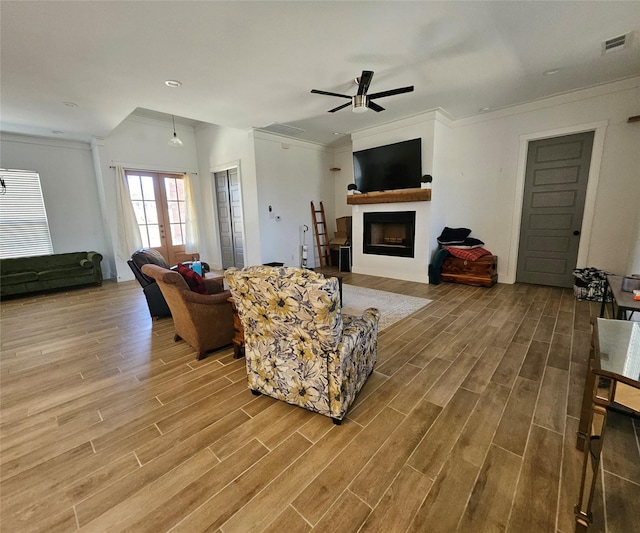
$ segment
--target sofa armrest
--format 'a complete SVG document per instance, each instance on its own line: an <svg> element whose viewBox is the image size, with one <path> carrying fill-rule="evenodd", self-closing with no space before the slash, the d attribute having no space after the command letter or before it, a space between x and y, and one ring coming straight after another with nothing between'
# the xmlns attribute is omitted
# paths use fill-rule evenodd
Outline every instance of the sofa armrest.
<svg viewBox="0 0 640 533"><path fill-rule="evenodd" d="M99 267L101 261L102 261L103 257L100 253L94 252L87 252L87 258L80 261L80 266L89 269Z"/></svg>
<svg viewBox="0 0 640 533"><path fill-rule="evenodd" d="M91 261L96 265L100 264L100 263L103 259L103 255L99 253L94 251L90 251L87 255L87 259Z"/></svg>

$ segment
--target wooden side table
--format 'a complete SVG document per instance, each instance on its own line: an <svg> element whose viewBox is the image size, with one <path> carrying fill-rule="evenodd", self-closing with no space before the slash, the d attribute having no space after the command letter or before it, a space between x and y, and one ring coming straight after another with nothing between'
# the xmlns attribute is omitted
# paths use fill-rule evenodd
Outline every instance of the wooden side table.
<svg viewBox="0 0 640 533"><path fill-rule="evenodd" d="M231 304L233 310L234 336L232 340L234 347L234 358L239 358L244 357L244 332L233 297L230 297L226 300Z"/></svg>
<svg viewBox="0 0 640 533"><path fill-rule="evenodd" d="M591 507L600 464L600 459L606 425L608 409L616 409L615 398L616 387L619 382L640 390L640 323L624 320L614 320L598 318L593 322L593 336L578 432L576 447L584 452L584 459L579 500L575 507L576 533L586 532L592 520ZM638 416L637 406L622 406L630 408L622 410L627 414Z"/></svg>

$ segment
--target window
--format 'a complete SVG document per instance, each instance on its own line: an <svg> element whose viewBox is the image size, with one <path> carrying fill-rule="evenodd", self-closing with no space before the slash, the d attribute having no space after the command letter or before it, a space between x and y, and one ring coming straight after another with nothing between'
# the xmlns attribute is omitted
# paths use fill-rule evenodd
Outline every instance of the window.
<svg viewBox="0 0 640 533"><path fill-rule="evenodd" d="M3 183L2 192L0 196L0 258L24 257L38 255L49 255L54 253L50 235L47 216L40 181L39 174L33 171L0 169L0 177Z"/></svg>
<svg viewBox="0 0 640 533"><path fill-rule="evenodd" d="M172 264L192 259L192 255L186 256L185 251L186 219L186 196L183 175L173 174L127 170L126 174L130 195L136 216L142 239L143 247L156 249Z"/></svg>

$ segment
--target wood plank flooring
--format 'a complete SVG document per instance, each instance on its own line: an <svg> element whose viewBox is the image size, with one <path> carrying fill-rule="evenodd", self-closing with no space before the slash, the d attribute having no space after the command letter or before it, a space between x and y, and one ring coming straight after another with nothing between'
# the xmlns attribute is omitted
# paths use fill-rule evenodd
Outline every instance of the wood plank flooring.
<svg viewBox="0 0 640 533"><path fill-rule="evenodd" d="M598 314L600 305L576 300L570 290L526 285L497 285L489 289L450 284L436 286L344 273L344 283L428 298L434 302L379 335L378 365L340 427L326 417L265 397L253 397L246 386L244 360L235 360L230 347L198 361L189 345L174 342L172 319L151 320L139 284L128 282L9 300L1 302L0 529L4 532L130 531L135 532L334 532L569 532L574 530L573 507L577 500L582 456L574 447L590 337L590 317ZM608 425L592 530L624 533L640 529L640 421L613 414Z"/></svg>

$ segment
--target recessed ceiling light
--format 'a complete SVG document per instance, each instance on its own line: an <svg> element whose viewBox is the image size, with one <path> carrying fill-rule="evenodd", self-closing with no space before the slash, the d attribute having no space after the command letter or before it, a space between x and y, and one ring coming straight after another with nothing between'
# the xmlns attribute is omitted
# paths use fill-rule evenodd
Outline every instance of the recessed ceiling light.
<svg viewBox="0 0 640 533"><path fill-rule="evenodd" d="M182 84L183 83L177 80L167 80L164 82L166 86L173 88L177 88L181 86Z"/></svg>
<svg viewBox="0 0 640 533"><path fill-rule="evenodd" d="M65 106L73 108L78 107L78 104L74 103L75 102L65 101L67 102L63 102L63 103Z"/></svg>
<svg viewBox="0 0 640 533"><path fill-rule="evenodd" d="M481 112L486 112L492 109L489 107L484 107L479 110Z"/></svg>
<svg viewBox="0 0 640 533"><path fill-rule="evenodd" d="M559 72L560 72L561 69L559 68L553 68L555 69L550 69L543 72L543 75L550 76L548 75L553 75Z"/></svg>
<svg viewBox="0 0 640 533"><path fill-rule="evenodd" d="M64 134L64 132L60 130L52 130L52 133L56 135L60 135Z"/></svg>
<svg viewBox="0 0 640 533"><path fill-rule="evenodd" d="M333 132L333 135L338 136L343 135L343 133L339 132Z"/></svg>

